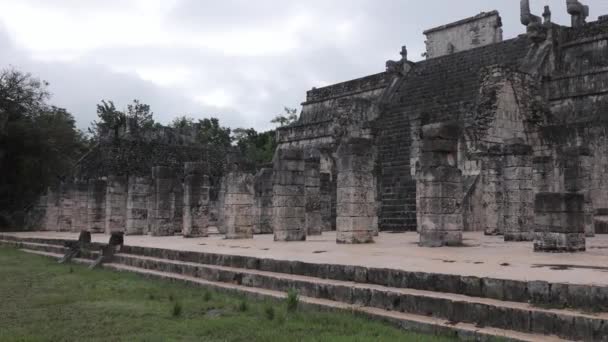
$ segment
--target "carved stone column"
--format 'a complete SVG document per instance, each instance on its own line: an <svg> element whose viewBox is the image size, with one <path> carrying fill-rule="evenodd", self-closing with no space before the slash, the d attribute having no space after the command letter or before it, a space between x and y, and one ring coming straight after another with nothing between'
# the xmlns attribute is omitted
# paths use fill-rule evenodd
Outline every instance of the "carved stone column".
<svg viewBox="0 0 608 342"><path fill-rule="evenodd" d="M423 140L422 144L421 167L417 175L419 204L420 219L418 230L420 234L420 246L427 247L457 246L462 244L463 218L462 213L463 187L462 173L457 167L456 153L460 129L456 123L449 122L427 125L422 128Z"/></svg>
<svg viewBox="0 0 608 342"><path fill-rule="evenodd" d="M254 205L255 215L254 230L254 234L269 234L273 233L272 222L273 209L272 204L272 193L273 189L272 180L272 168L262 168L256 175L254 188L255 192Z"/></svg>
<svg viewBox="0 0 608 342"><path fill-rule="evenodd" d="M304 173L305 165L303 152L298 149L280 149L275 152L273 164L273 228L275 241L302 241L306 240L305 195L305 180Z"/></svg>
<svg viewBox="0 0 608 342"><path fill-rule="evenodd" d="M145 177L130 176L128 182L127 201L126 224L125 235L142 235L147 231L148 213L147 203L150 195L150 180Z"/></svg>
<svg viewBox="0 0 608 342"><path fill-rule="evenodd" d="M125 232L126 226L127 187L127 176L119 176L113 175L108 177L106 192L106 206L105 229L105 233L109 234L121 232Z"/></svg>
<svg viewBox="0 0 608 342"><path fill-rule="evenodd" d="M107 184L106 180L100 179L92 179L88 181L87 201L88 223L90 233L101 233L105 232L105 220L106 212L105 208L106 204L106 191Z"/></svg>
<svg viewBox="0 0 608 342"><path fill-rule="evenodd" d="M482 202L484 215L483 220L485 226L484 229L485 235L500 235L504 234L504 223L503 206L504 202L503 195L503 159L502 146L498 145L489 148L488 151L481 156L482 164L481 176L482 186Z"/></svg>
<svg viewBox="0 0 608 342"><path fill-rule="evenodd" d="M208 236L209 217L209 193L210 189L209 178L205 173L205 163L200 163L191 162L185 163L184 194L183 200L184 204L183 209L183 226L182 233L185 238L194 237L204 237Z"/></svg>
<svg viewBox="0 0 608 342"><path fill-rule="evenodd" d="M307 235L321 235L323 231L322 215L321 208L320 177L320 157L316 151L307 152L305 160L305 169L304 173L305 179L305 194L306 198L305 209L305 214Z"/></svg>
<svg viewBox="0 0 608 342"><path fill-rule="evenodd" d="M71 232L72 230L75 202L73 197L74 193L73 189L74 185L72 182L62 182L59 187L59 210L57 222L57 230L60 232Z"/></svg>
<svg viewBox="0 0 608 342"><path fill-rule="evenodd" d="M564 181L566 192L578 193L584 195L584 203L583 207L584 213L585 236L590 237L595 236L594 219L594 210L592 200L590 195L591 185L592 154L590 148L579 146L577 147L571 147L564 149L563 161L564 171Z"/></svg>
<svg viewBox="0 0 608 342"><path fill-rule="evenodd" d="M352 138L341 143L336 153L337 157L337 216L336 223L338 243L355 244L370 243L374 242L373 237L378 230L377 223L376 201L375 194L376 182L374 173L376 152L372 140L363 138Z"/></svg>
<svg viewBox="0 0 608 342"><path fill-rule="evenodd" d="M170 168L161 166L157 166L152 169L153 186L152 190L153 194L153 204L151 225L150 230L150 234L154 236L169 236L174 235L174 226L172 218L172 202L173 176Z"/></svg>
<svg viewBox="0 0 608 342"><path fill-rule="evenodd" d="M535 195L535 229L534 250L538 252L574 252L585 251L586 247L584 225L584 195L576 193L540 193Z"/></svg>
<svg viewBox="0 0 608 342"><path fill-rule="evenodd" d="M76 180L74 186L74 196L73 194L74 202L74 217L72 227L72 232L80 232L89 230L88 219L88 212L87 208L88 202L87 196L88 190L88 182L81 180Z"/></svg>
<svg viewBox="0 0 608 342"><path fill-rule="evenodd" d="M225 176L226 188L224 211L224 222L227 239L249 239L253 238L254 212L253 213L254 199L254 175L238 169L233 169Z"/></svg>
<svg viewBox="0 0 608 342"><path fill-rule="evenodd" d="M504 204L503 208L504 220L504 241L532 241L534 229L534 193L532 181L533 174L532 167L532 150L531 146L520 143L515 143L504 146L504 155L503 182L504 187L503 194Z"/></svg>

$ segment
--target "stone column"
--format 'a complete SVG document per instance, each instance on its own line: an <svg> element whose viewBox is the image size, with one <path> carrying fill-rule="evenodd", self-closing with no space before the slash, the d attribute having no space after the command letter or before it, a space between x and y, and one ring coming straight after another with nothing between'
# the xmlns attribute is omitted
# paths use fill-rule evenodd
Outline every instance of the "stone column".
<svg viewBox="0 0 608 342"><path fill-rule="evenodd" d="M205 173L205 164L198 162L190 162L185 164L184 168L185 172L184 184L183 211L183 226L182 233L184 238L199 237L204 237L208 236L209 217L209 194L210 190L209 177Z"/></svg>
<svg viewBox="0 0 608 342"><path fill-rule="evenodd" d="M88 181L77 180L74 185L74 217L72 227L72 232L80 232L89 230L88 217L88 208L87 210L88 202Z"/></svg>
<svg viewBox="0 0 608 342"><path fill-rule="evenodd" d="M595 234L608 234L608 208L599 208L595 210L594 215L594 230Z"/></svg>
<svg viewBox="0 0 608 342"><path fill-rule="evenodd" d="M589 148L581 146L576 147L571 147L564 149L563 153L564 177L564 181L566 192L578 193L584 195L584 203L583 207L584 213L585 236L590 237L595 236L594 219L594 209L590 193L591 187L591 182L592 154Z"/></svg>
<svg viewBox="0 0 608 342"><path fill-rule="evenodd" d="M73 190L74 184L71 182L62 182L59 187L59 209L57 221L57 231L62 232L71 232L72 228L74 212L74 207L75 205L73 196L74 194Z"/></svg>
<svg viewBox="0 0 608 342"><path fill-rule="evenodd" d="M482 168L481 172L482 188L482 202L484 215L483 220L485 226L484 229L485 235L495 236L504 234L504 222L503 205L504 201L503 196L503 159L502 146L498 145L489 148L487 152L482 157Z"/></svg>
<svg viewBox="0 0 608 342"><path fill-rule="evenodd" d="M89 231L92 233L101 233L105 232L106 202L106 191L107 184L106 180L100 179L93 179L88 181L87 204L88 219Z"/></svg>
<svg viewBox="0 0 608 342"><path fill-rule="evenodd" d="M336 154L337 158L337 239L337 243L353 244L372 243L374 234L377 230L377 220L375 191L376 183L374 174L376 153L372 140L361 138L353 138L340 144Z"/></svg>
<svg viewBox="0 0 608 342"><path fill-rule="evenodd" d="M127 199L126 226L125 235L142 235L147 231L148 217L148 209L147 205L151 187L149 178L144 177L130 176L128 180Z"/></svg>
<svg viewBox="0 0 608 342"><path fill-rule="evenodd" d="M119 232L124 232L126 228L126 215L127 193L127 176L109 176L107 181L106 204L105 231L106 234L118 233Z"/></svg>
<svg viewBox="0 0 608 342"><path fill-rule="evenodd" d="M254 204L255 214L254 234L273 234L272 225L272 216L273 212L272 201L272 168L262 168L257 174L255 178L255 184L254 188L255 192Z"/></svg>
<svg viewBox="0 0 608 342"><path fill-rule="evenodd" d="M254 178L252 174L237 169L233 169L225 176L226 188L224 212L224 222L227 239L249 239L253 238L253 230L254 218L253 214L254 196Z"/></svg>
<svg viewBox="0 0 608 342"><path fill-rule="evenodd" d="M504 204L503 210L505 223L504 226L504 241L532 241L534 233L534 193L532 181L532 147L519 142L507 145L504 148L503 190Z"/></svg>
<svg viewBox="0 0 608 342"><path fill-rule="evenodd" d="M47 202L45 215L44 222L44 230L49 231L58 231L58 220L60 209L60 200L59 189L54 187L49 187L47 191Z"/></svg>
<svg viewBox="0 0 608 342"><path fill-rule="evenodd" d="M323 232L328 232L334 230L334 222L335 222L332 209L332 192L335 192L335 182L332 182L332 176L330 173L326 173L322 172L320 175L320 200L321 206L322 228Z"/></svg>
<svg viewBox="0 0 608 342"><path fill-rule="evenodd" d="M162 166L152 167L153 189L152 187L153 199L152 219L151 221L150 234L153 236L170 236L174 235L174 226L172 218L172 200L173 178L172 171L170 168Z"/></svg>
<svg viewBox="0 0 608 342"><path fill-rule="evenodd" d="M275 153L273 164L273 229L275 241L302 241L306 240L305 213L305 180L304 173L305 165L303 152L298 149L278 149Z"/></svg>
<svg viewBox="0 0 608 342"><path fill-rule="evenodd" d="M584 195L575 193L540 193L535 195L535 229L534 250L538 252L574 252L585 251L586 247L585 237L584 212Z"/></svg>
<svg viewBox="0 0 608 342"><path fill-rule="evenodd" d="M457 123L449 122L427 125L422 128L423 137L421 161L421 167L417 176L419 204L420 219L418 230L420 234L420 246L427 247L457 246L462 244L463 219L462 214L463 187L462 172L456 167L457 163L456 157L458 141L460 134L460 129Z"/></svg>
<svg viewBox="0 0 608 342"><path fill-rule="evenodd" d="M320 158L317 151L308 151L305 160L305 169L304 173L305 181L305 218L307 235L321 235L323 231L322 217L320 195Z"/></svg>
<svg viewBox="0 0 608 342"><path fill-rule="evenodd" d="M171 216L173 224L173 229L174 233L181 233L183 226L183 216L184 194L184 188L182 180L183 179L175 178L173 180L173 188L171 192Z"/></svg>

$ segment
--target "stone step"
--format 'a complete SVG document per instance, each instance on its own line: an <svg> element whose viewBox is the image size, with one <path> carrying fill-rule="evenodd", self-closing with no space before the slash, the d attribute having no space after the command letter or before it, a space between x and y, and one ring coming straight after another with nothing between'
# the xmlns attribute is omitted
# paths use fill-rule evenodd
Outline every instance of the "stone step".
<svg viewBox="0 0 608 342"><path fill-rule="evenodd" d="M166 249L125 245L121 253L210 265L223 266L288 274L308 276L323 279L329 279L400 288L465 295L471 297L495 299L509 302L538 303L544 306L576 308L597 311L608 311L608 288L589 284L550 283L543 281L525 281L444 274L383 268L376 268L348 265L311 263L294 260L284 260L210 253L199 251L182 251ZM43 243L40 239L19 239L23 242ZM63 245L64 240L52 240L52 244ZM103 244L93 244L92 250L98 250ZM394 222L409 219L405 216Z"/></svg>
<svg viewBox="0 0 608 342"><path fill-rule="evenodd" d="M378 308L346 303L301 295L300 300L301 306L324 310L355 312L368 318L387 322L408 331L449 336L463 340L478 341L492 341L498 339L508 341L566 341L558 337L512 331L488 327L482 327L462 322L447 321L443 319L422 315L384 310ZM117 263L104 264L104 268L118 271L136 273L147 277L185 283L211 289L222 292L243 295L257 299L282 300L286 295L284 291L270 290L245 286L240 284L212 281L178 273L158 271L140 268ZM22 251L52 258L62 258L61 254L22 249ZM91 260L78 258L73 260L78 263L91 264Z"/></svg>
<svg viewBox="0 0 608 342"><path fill-rule="evenodd" d="M568 310L555 310L543 309L524 303L511 302L453 294L391 287L317 278L305 276L219 266L122 254L117 254L113 263L154 271L174 273L214 281L284 292L294 288L304 296L391 311L433 317L453 322L461 322L517 331L526 333L553 334L567 339L595 341L608 340L608 314L591 315Z"/></svg>

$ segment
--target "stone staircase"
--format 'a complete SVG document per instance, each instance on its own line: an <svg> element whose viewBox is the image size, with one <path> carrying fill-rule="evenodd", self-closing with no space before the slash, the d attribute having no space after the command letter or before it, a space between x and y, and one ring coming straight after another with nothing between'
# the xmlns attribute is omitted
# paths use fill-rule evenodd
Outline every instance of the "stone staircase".
<svg viewBox="0 0 608 342"><path fill-rule="evenodd" d="M420 273L339 265L321 265L290 261L151 248L124 246L111 263L104 264L104 268L136 273L149 277L177 281L258 298L281 299L289 289L297 289L303 305L324 309L353 311L373 319L383 320L412 331L441 334L468 340L486 341L496 338L514 341L559 341L563 340L608 341L608 313L593 313L583 308L590 304L586 298L592 293L597 297L603 288L579 286L569 296L563 290L561 301L569 301L570 306L579 305L581 309L550 309L531 305L526 299L542 294L543 283L524 282L526 289L522 294L522 284L515 281L492 287L498 280ZM20 239L0 235L0 245L8 245L33 253L59 259L65 252L62 240ZM87 252L74 262L91 263L98 252ZM561 289L566 284L549 284L549 288ZM477 289L477 280L486 289ZM92 250L98 250L100 246L93 244ZM553 297L546 297L549 304ZM459 286L450 283L460 281Z"/></svg>

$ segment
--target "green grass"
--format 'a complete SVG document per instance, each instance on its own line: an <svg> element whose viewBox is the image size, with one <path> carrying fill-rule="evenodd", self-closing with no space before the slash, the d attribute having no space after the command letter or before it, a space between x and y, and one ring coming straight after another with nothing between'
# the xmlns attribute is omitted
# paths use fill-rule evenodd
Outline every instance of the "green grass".
<svg viewBox="0 0 608 342"><path fill-rule="evenodd" d="M60 265L50 259L28 254L12 249L0 248L0 341L260 341L451 341L446 338L414 334L349 313L324 312L298 308L292 312L287 310L288 303L256 301L242 297L220 293L197 287L157 280L152 280L133 274L99 270L91 271L79 265Z"/></svg>

